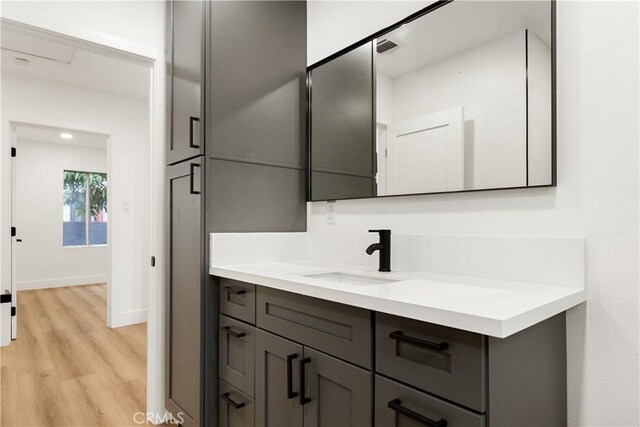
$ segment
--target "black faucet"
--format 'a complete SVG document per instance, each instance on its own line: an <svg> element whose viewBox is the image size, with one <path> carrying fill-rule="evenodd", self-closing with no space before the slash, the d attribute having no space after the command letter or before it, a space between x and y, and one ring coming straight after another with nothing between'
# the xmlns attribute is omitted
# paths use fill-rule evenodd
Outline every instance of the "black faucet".
<svg viewBox="0 0 640 427"><path fill-rule="evenodd" d="M379 230L369 230L369 232L375 232L379 233L380 241L369 246L366 250L368 255L372 255L375 251L379 251L379 271L384 272L390 272L391 252L391 230L385 229Z"/></svg>

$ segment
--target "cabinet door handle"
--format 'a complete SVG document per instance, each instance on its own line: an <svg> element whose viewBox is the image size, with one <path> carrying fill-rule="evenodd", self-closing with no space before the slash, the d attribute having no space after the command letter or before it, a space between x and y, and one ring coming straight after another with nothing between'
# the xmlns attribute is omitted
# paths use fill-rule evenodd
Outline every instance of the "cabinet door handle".
<svg viewBox="0 0 640 427"><path fill-rule="evenodd" d="M402 331L397 331L390 333L389 337L397 341L404 342L412 344L432 350L440 352L449 349L449 344L445 342L439 342L437 343L428 341L418 338L404 335Z"/></svg>
<svg viewBox="0 0 640 427"><path fill-rule="evenodd" d="M310 402L312 400L306 396L306 378L305 365L311 362L310 358L307 357L300 360L299 365L300 377L299 390L299 401L300 405L304 405Z"/></svg>
<svg viewBox="0 0 640 427"><path fill-rule="evenodd" d="M195 190L195 168L200 168L200 165L196 163L190 163L190 170L189 174L190 184L190 194L200 195L200 191L199 190Z"/></svg>
<svg viewBox="0 0 640 427"><path fill-rule="evenodd" d="M194 140L194 123L199 123L199 118L197 117L190 116L189 119L189 147L192 148L200 148L200 147L199 143L195 143Z"/></svg>
<svg viewBox="0 0 640 427"><path fill-rule="evenodd" d="M243 332L239 332L235 331L229 327L227 326L221 328L222 331L236 338L241 338L246 336L247 335Z"/></svg>
<svg viewBox="0 0 640 427"><path fill-rule="evenodd" d="M228 293L238 295L242 295L246 294L246 290L242 289L237 289L232 287L226 286L228 287L224 287L223 290Z"/></svg>
<svg viewBox="0 0 640 427"><path fill-rule="evenodd" d="M394 399L388 403L388 407L397 413L404 415L414 420L423 425L431 427L447 427L447 422L444 418L437 421L435 421L422 415L407 408L401 405L401 399Z"/></svg>
<svg viewBox="0 0 640 427"><path fill-rule="evenodd" d="M242 402L236 402L230 398L230 394L231 393L227 392L221 395L221 398L235 409L239 409L244 407L246 403Z"/></svg>
<svg viewBox="0 0 640 427"><path fill-rule="evenodd" d="M293 391L293 384L292 373L293 369L292 366L292 361L298 357L298 353L294 353L287 356L287 398L290 399L297 397L299 393Z"/></svg>

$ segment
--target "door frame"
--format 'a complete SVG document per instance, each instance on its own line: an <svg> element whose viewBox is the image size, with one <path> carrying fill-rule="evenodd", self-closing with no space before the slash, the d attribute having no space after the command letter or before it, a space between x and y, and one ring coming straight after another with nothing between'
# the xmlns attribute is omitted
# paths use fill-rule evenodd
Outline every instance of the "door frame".
<svg viewBox="0 0 640 427"><path fill-rule="evenodd" d="M17 309L17 301L18 297L17 292L17 256L14 255L17 253L17 241L18 237L16 232L16 236L11 236L11 248L10 252L11 256L11 274L10 291L12 295L11 302L12 311ZM16 224L13 219L17 217L16 210L16 175L17 171L16 164L16 159L12 155L10 159L11 169L11 187L10 204L11 208L10 215L10 219L12 230ZM11 150L16 149L17 151L17 131L16 124L10 121L9 126L11 134ZM11 317L11 340L16 339L17 337L17 315Z"/></svg>
<svg viewBox="0 0 640 427"><path fill-rule="evenodd" d="M163 400L164 382L164 271L162 267L164 256L164 229L165 121L165 53L162 48L152 49L85 28L80 28L60 22L46 22L40 27L0 17L0 25L54 38L62 42L75 45L91 52L145 65L149 70L149 99L148 103L149 121L149 169L150 173L149 188L150 203L149 240L150 253L156 258L156 268L147 263L149 269L149 278L147 320L147 417L153 422L161 423L166 417ZM11 191L12 186L10 149L14 142L11 118L3 117L1 125L2 133L0 152L0 173L2 177L1 193L6 195L1 199L0 220L1 251L0 256L0 278L4 284L11 280L11 252L15 244L10 233L12 208Z"/></svg>

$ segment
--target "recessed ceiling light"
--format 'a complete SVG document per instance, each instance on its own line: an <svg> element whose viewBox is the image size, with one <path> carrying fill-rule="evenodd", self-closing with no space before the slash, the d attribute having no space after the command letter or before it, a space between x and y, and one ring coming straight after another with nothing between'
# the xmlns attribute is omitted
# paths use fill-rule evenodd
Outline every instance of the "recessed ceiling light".
<svg viewBox="0 0 640 427"><path fill-rule="evenodd" d="M74 136L70 133L61 133L60 136L62 139L72 139L73 137Z"/></svg>

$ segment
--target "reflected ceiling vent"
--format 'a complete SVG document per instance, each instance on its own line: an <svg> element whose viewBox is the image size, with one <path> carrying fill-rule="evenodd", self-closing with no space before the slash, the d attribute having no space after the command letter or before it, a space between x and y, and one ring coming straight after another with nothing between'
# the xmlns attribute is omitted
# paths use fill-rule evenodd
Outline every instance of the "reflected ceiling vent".
<svg viewBox="0 0 640 427"><path fill-rule="evenodd" d="M388 53L389 52L395 50L398 46L397 44L390 40L386 39L380 39L377 41L377 45L376 49L378 54Z"/></svg>

